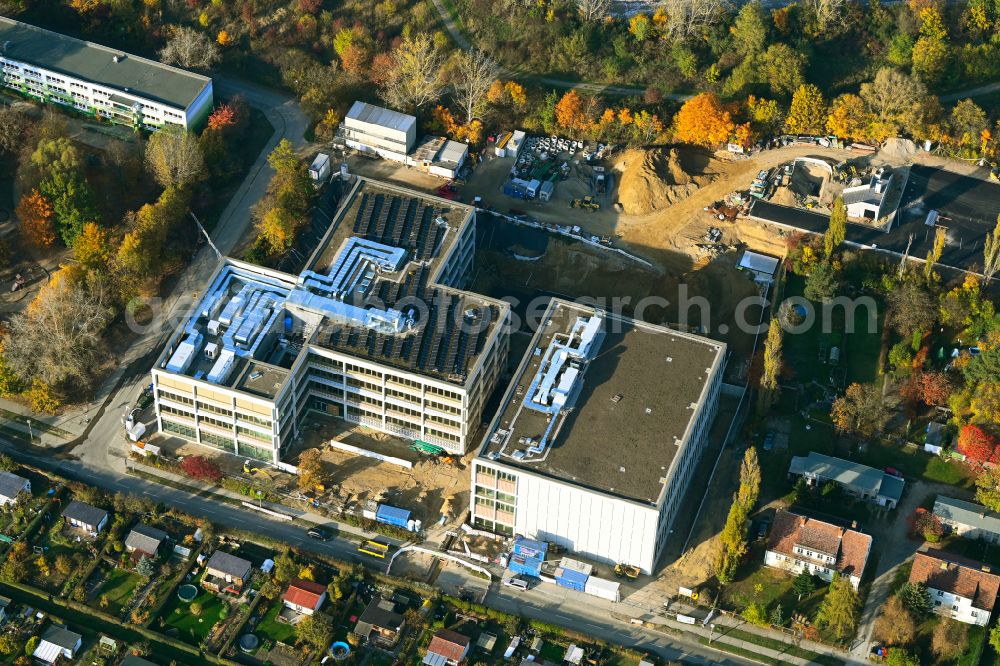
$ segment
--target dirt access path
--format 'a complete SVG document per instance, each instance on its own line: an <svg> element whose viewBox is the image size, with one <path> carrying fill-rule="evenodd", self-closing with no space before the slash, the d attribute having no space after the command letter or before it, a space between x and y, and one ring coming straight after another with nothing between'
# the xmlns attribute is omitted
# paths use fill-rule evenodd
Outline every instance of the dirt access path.
<svg viewBox="0 0 1000 666"><path fill-rule="evenodd" d="M735 224L721 224L704 211L704 207L722 199L733 191L747 188L756 172L762 169L769 169L799 157L807 156L826 157L840 160L854 154L843 150L827 149L817 146L797 146L764 151L748 158L737 158L721 152L717 156L717 176L712 182L695 191L688 197L668 207L643 216L620 215L615 229L621 244L662 266L667 271L673 273L685 270L681 257L695 255L695 245L710 226L717 226L726 231L735 231Z"/></svg>

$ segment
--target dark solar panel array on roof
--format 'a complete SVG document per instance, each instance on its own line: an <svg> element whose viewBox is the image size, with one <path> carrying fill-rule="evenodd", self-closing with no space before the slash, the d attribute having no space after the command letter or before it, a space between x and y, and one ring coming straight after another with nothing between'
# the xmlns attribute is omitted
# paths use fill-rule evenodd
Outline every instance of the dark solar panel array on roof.
<svg viewBox="0 0 1000 666"><path fill-rule="evenodd" d="M433 269L427 265L418 265L397 280L380 278L368 296L381 307L409 310L403 299L421 298L427 309L418 308L415 314L417 319L414 330L400 335L382 334L360 326L330 325L324 344L415 371L451 375L465 375L470 363L481 351L485 336L480 326L463 326L464 310L469 307L462 296L427 286ZM443 212L421 198L376 192L362 192L354 225L355 235L391 246L406 248L411 260L426 261L436 256L449 227L437 221ZM497 314L494 307L476 307L475 312L487 322L494 321Z"/></svg>

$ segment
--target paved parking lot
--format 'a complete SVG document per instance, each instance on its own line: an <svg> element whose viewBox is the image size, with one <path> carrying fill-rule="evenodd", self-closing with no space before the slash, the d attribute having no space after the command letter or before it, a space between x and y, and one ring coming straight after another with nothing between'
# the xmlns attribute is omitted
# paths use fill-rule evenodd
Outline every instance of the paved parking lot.
<svg viewBox="0 0 1000 666"><path fill-rule="evenodd" d="M901 255L909 250L909 256L923 259L933 246L934 229L924 224L930 210L938 210L940 216L938 224L948 230L947 243L940 262L944 265L965 270L982 265L983 238L995 227L1000 210L1000 184L931 167L915 165L911 169L901 206L899 218L888 233L852 224L848 224L847 241L873 249ZM764 221L819 234L823 234L828 226L828 216L810 211L759 201L751 209L751 216Z"/></svg>

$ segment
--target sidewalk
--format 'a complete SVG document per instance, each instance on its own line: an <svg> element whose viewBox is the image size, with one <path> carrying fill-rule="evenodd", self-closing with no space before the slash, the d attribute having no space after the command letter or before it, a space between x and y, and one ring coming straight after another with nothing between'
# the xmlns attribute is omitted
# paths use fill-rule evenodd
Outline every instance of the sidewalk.
<svg viewBox="0 0 1000 666"><path fill-rule="evenodd" d="M833 658L848 664L866 664L865 659L831 646L800 638L775 630L750 624L741 618L730 614L719 614L712 620L713 630L700 624L692 625L682 623L660 616L650 621L708 638L714 634L713 643L721 642L784 662L792 664L805 664L814 663L802 654L806 652ZM674 602L669 605L669 613L691 614L696 617L703 615L705 609L692 607L678 602ZM783 643L787 647L776 649L730 635L734 630L759 637L762 643Z"/></svg>
<svg viewBox="0 0 1000 666"><path fill-rule="evenodd" d="M291 516L296 521L326 526L337 531L340 536L351 535L359 540L379 538L383 541L387 540L398 546L401 542L376 532L370 532L346 523L339 522L317 513L306 511L271 502L253 502L251 498L215 485L196 480L161 469L128 460L125 466L127 474L158 477L170 485L181 485L202 496L213 495L228 502L242 506L244 502L256 505L273 512Z"/></svg>

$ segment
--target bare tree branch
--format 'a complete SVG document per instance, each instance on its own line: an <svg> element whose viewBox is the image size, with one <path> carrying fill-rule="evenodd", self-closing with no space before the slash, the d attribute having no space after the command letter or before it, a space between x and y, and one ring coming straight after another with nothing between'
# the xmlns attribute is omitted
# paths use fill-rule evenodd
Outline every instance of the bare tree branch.
<svg viewBox="0 0 1000 666"><path fill-rule="evenodd" d="M419 34L412 37L406 37L392 55L392 66L381 83L380 97L391 107L410 110L419 109L431 102L439 99L444 86L441 74L445 58L435 49L430 36L426 34Z"/></svg>
<svg viewBox="0 0 1000 666"><path fill-rule="evenodd" d="M465 112L466 123L471 122L481 103L500 73L500 68L497 62L483 51L476 49L469 52L461 53L458 58L458 65L454 87L455 91L455 99Z"/></svg>
<svg viewBox="0 0 1000 666"><path fill-rule="evenodd" d="M64 279L59 279L48 286L38 295L26 312L13 317L9 324L9 333L4 343L5 356L15 374L26 380L38 379L53 387L72 380L85 384L89 382L92 372L99 362L102 345L101 335L112 314L102 288L87 290Z"/></svg>
<svg viewBox="0 0 1000 666"><path fill-rule="evenodd" d="M677 39L686 39L693 36L709 26L717 22L731 6L730 0L667 0L663 3L668 17L667 30L670 37Z"/></svg>
<svg viewBox="0 0 1000 666"><path fill-rule="evenodd" d="M607 15L611 5L611 0L576 0L576 4L583 17L587 21L591 21L603 19Z"/></svg>
<svg viewBox="0 0 1000 666"><path fill-rule="evenodd" d="M189 27L176 27L171 38L159 53L160 58L165 62L187 68L209 68L217 62L220 56L217 48L208 36Z"/></svg>

